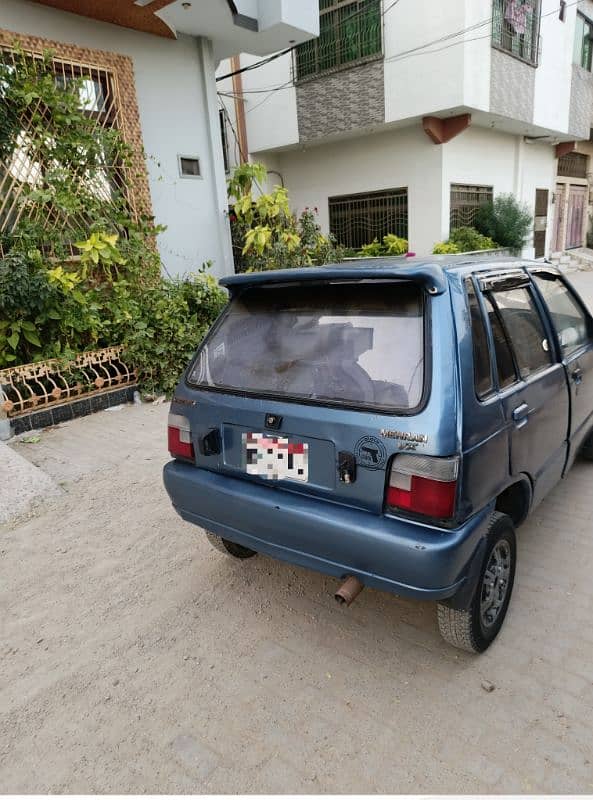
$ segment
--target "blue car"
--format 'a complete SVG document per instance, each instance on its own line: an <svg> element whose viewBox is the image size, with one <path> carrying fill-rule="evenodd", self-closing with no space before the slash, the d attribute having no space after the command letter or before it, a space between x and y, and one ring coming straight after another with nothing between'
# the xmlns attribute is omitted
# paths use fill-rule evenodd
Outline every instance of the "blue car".
<svg viewBox="0 0 593 800"><path fill-rule="evenodd" d="M568 471L578 453L593 460L593 318L564 276L547 263L432 257L428 260L378 261L239 275L223 279L231 300L197 351L173 396L168 431L171 460L164 468L164 483L178 515L204 529L214 546L239 560L260 553L336 577L345 583L335 594L348 605L366 584L398 595L436 600L440 632L450 644L475 653L485 650L500 631L511 599L516 563L515 530Z"/></svg>

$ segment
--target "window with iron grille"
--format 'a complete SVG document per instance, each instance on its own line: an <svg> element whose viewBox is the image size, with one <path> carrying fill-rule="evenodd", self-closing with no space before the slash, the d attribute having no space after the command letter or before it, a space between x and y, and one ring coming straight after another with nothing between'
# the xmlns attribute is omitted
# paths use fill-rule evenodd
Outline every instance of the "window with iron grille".
<svg viewBox="0 0 593 800"><path fill-rule="evenodd" d="M494 46L508 53L537 67L538 57L539 35L541 9L540 0L493 0L492 31L492 41Z"/></svg>
<svg viewBox="0 0 593 800"><path fill-rule="evenodd" d="M577 13L575 32L574 62L589 71L592 71L593 49L593 23L583 15L581 13Z"/></svg>
<svg viewBox="0 0 593 800"><path fill-rule="evenodd" d="M587 178L588 157L582 153L571 152L560 157L558 161L558 168L557 175L564 177Z"/></svg>
<svg viewBox="0 0 593 800"><path fill-rule="evenodd" d="M49 62L49 75L53 74L56 87L66 89L73 86L77 93L80 109L88 119L88 139L78 147L64 144L59 130L64 123L42 108L41 100L28 104L25 112L18 114L10 93L10 76L22 71L33 81L46 79L47 71L41 56L35 53L19 52L4 46L0 50L0 99L4 105L0 125L0 238L11 235L22 219L43 220L44 230L59 230L64 246L71 248L71 243L87 236L94 220L83 210L72 211L62 197L53 202L43 196L48 190L49 177L59 181L80 197L87 196L111 205L122 197L134 213L134 200L117 142L109 135L100 133L120 128L122 123L121 110L115 77L111 70L53 58Z"/></svg>
<svg viewBox="0 0 593 800"><path fill-rule="evenodd" d="M299 80L368 60L382 53L381 0L320 0L320 34L318 38L308 41L297 46L295 54L295 62L296 76Z"/></svg>
<svg viewBox="0 0 593 800"><path fill-rule="evenodd" d="M330 231L343 246L356 249L370 243L376 238L381 241L384 236L391 233L403 238L408 239L408 188L399 188L370 193L333 197L329 198L329 213Z"/></svg>
<svg viewBox="0 0 593 800"><path fill-rule="evenodd" d="M452 184L450 196L450 229L453 230L457 228L468 226L474 227L477 212L481 206L492 202L493 198L493 188L486 186L477 186Z"/></svg>

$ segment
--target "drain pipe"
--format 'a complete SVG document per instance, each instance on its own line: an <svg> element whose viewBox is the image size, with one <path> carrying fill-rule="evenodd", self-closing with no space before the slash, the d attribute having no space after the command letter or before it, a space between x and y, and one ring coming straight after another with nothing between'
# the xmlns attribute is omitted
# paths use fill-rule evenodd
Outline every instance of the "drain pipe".
<svg viewBox="0 0 593 800"><path fill-rule="evenodd" d="M341 605L350 606L362 591L364 588L364 584L359 579L354 576L349 576L335 594L336 601Z"/></svg>

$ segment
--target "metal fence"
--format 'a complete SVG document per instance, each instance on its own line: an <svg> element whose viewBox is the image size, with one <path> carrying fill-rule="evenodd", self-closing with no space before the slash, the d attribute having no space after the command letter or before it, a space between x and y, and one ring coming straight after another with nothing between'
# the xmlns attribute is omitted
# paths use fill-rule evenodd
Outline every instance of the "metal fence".
<svg viewBox="0 0 593 800"><path fill-rule="evenodd" d="M406 187L377 192L329 198L329 215L330 231L343 246L356 249L370 243L376 238L380 240L391 232L403 238L408 239L408 193Z"/></svg>
<svg viewBox="0 0 593 800"><path fill-rule="evenodd" d="M492 41L495 46L513 55L534 65L538 63L540 19L541 13L540 0L493 0L492 11Z"/></svg>
<svg viewBox="0 0 593 800"><path fill-rule="evenodd" d="M51 360L12 367L0 371L0 416L5 415L10 418L45 409L84 397L88 397L136 384L136 372L122 361L122 347L111 347L96 351L83 353L70 361Z"/></svg>
<svg viewBox="0 0 593 800"><path fill-rule="evenodd" d="M318 74L369 59L382 53L381 0L320 0L320 37L298 45L295 52L295 70L297 80L312 77Z"/></svg>
<svg viewBox="0 0 593 800"><path fill-rule="evenodd" d="M493 198L493 188L485 186L457 185L451 185L450 202L450 229L453 230L460 227L471 226L475 225L476 217L477 213L481 206L492 202Z"/></svg>

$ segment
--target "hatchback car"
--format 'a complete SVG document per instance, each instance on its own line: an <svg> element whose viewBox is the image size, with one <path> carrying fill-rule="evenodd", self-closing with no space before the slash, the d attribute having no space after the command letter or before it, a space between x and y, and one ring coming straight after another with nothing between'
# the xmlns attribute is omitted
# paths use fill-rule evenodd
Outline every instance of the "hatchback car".
<svg viewBox="0 0 593 800"><path fill-rule="evenodd" d="M593 458L593 323L587 309L563 275L543 262L467 260L463 257L376 261L233 276L222 281L230 293L230 302L201 345L176 390L169 419L169 449L173 459L165 467L163 481L180 517L204 528L214 546L239 559L261 553L349 581L354 594L340 593L348 602L363 584L401 595L437 601L439 631L449 643L476 653L486 649L500 630L511 598L516 564L515 530L569 469L579 451Z"/></svg>

